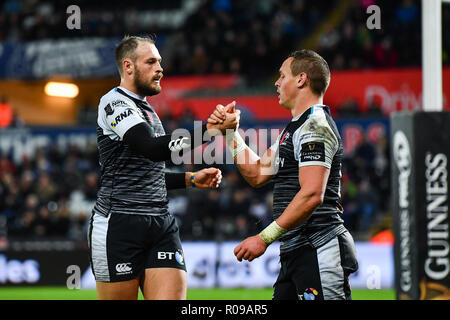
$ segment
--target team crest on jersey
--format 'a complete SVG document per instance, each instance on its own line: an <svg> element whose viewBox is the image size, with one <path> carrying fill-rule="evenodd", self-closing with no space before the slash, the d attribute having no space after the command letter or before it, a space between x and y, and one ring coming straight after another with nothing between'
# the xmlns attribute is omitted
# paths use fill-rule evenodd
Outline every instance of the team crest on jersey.
<svg viewBox="0 0 450 320"><path fill-rule="evenodd" d="M106 105L104 108L105 112L107 117L113 115L116 107L126 107L127 109L130 107L125 101L119 100L114 100Z"/></svg>
<svg viewBox="0 0 450 320"><path fill-rule="evenodd" d="M113 114L114 112L111 106L111 104L107 104L105 108L104 109L107 116L109 116Z"/></svg>

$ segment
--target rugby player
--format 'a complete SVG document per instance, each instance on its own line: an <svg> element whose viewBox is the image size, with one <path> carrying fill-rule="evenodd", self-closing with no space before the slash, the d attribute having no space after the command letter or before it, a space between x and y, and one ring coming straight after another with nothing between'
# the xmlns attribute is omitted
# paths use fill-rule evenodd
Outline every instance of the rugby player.
<svg viewBox="0 0 450 320"><path fill-rule="evenodd" d="M291 111L292 119L283 130L276 141L261 158L246 145L238 131L228 132L226 137L227 143L233 153L234 161L242 175L251 186L258 187L270 181L274 181L273 202L273 222L257 235L245 239L234 249L234 253L239 261L246 260L250 261L262 255L273 241L279 240L281 269L274 287L273 299L351 299L351 292L348 278L358 267L353 238L343 224L343 209L340 202L341 182L341 169L343 154L343 143L328 107L323 104L323 98L330 82L330 72L327 62L318 54L309 50L301 50L292 53L282 64L276 86L280 105ZM223 106L219 105L207 121L213 124L220 123L229 117L227 111L234 111L234 106Z"/></svg>
<svg viewBox="0 0 450 320"><path fill-rule="evenodd" d="M107 93L101 98L98 109L97 130L101 175L100 187L90 222L88 234L89 252L99 299L137 299L140 287L145 299L186 299L186 267L177 224L174 218L168 211L167 189L182 188L193 186L200 188L215 188L221 183L221 171L215 168L207 168L197 172L175 173L165 172L165 161L170 159L173 152L180 152L194 148L203 142L193 142L194 130L185 136L173 137L165 132L158 116L145 97L158 94L161 90L160 80L163 76L162 59L151 37L124 37L115 50L116 60L121 79L120 85ZM221 128L235 128L239 120L239 112L235 112L228 122L221 124ZM195 129L211 135L217 133L219 126L205 124L200 128Z"/></svg>

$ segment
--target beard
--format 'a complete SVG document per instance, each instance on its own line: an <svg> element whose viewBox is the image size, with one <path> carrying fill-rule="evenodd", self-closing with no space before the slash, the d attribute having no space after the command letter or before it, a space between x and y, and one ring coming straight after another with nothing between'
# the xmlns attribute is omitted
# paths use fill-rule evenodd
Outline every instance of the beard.
<svg viewBox="0 0 450 320"><path fill-rule="evenodd" d="M145 82L142 78L139 69L136 69L134 81L134 84L138 94L142 96L152 96L157 94L161 92L162 89L160 85L154 84L156 85L152 85L155 78L159 78L160 76L158 75L154 77L150 80L150 83Z"/></svg>

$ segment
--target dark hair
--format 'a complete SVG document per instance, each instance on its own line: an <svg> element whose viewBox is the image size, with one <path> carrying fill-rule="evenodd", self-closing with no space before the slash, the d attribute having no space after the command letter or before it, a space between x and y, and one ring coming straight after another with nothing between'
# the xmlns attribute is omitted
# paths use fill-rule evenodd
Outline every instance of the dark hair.
<svg viewBox="0 0 450 320"><path fill-rule="evenodd" d="M295 76L302 72L306 73L309 81L309 85L312 92L320 96L324 95L329 85L330 81L330 70L328 64L320 55L313 51L304 49L303 50L299 50L292 53L288 56L294 58L292 61L290 66L292 74Z"/></svg>
<svg viewBox="0 0 450 320"><path fill-rule="evenodd" d="M156 39L156 35L136 36L130 36L126 35L121 41L115 49L115 54L116 64L118 68L120 75L123 76L122 63L125 58L130 58L134 63L137 57L135 51L139 44L139 42L148 42L155 43Z"/></svg>

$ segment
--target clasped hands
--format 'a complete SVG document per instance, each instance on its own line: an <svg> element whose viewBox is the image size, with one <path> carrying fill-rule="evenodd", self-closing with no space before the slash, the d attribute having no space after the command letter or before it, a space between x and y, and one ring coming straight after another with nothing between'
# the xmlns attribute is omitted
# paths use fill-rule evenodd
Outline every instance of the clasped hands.
<svg viewBox="0 0 450 320"><path fill-rule="evenodd" d="M227 130L231 130L234 131L238 129L240 117L240 110L235 109L236 102L234 101L225 106L219 104L208 119L207 124L208 133L212 136L220 134L225 135ZM196 188L218 188L222 179L222 174L219 168L206 168L194 173L194 180Z"/></svg>
<svg viewBox="0 0 450 320"><path fill-rule="evenodd" d="M218 135L219 131L223 135L225 135L227 130L231 130L233 131L237 130L239 126L240 116L240 110L235 109L236 102L234 101L224 106L219 103L214 111L209 117L207 121L207 128L209 133L213 136Z"/></svg>

